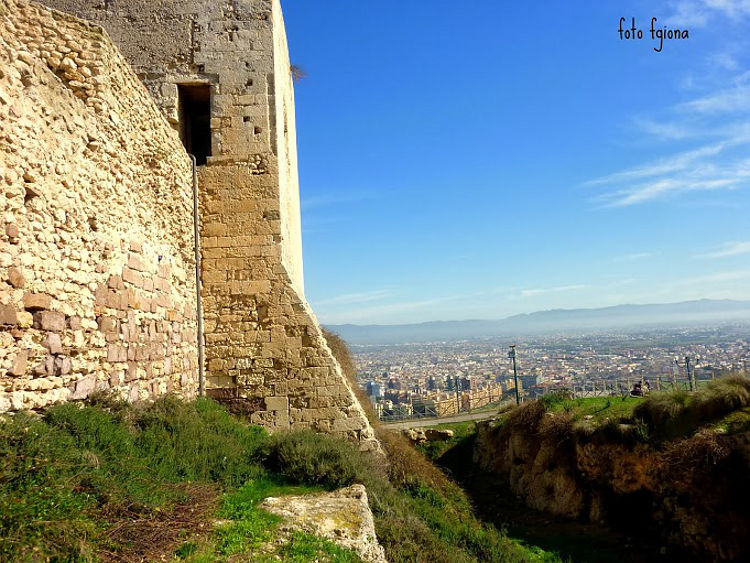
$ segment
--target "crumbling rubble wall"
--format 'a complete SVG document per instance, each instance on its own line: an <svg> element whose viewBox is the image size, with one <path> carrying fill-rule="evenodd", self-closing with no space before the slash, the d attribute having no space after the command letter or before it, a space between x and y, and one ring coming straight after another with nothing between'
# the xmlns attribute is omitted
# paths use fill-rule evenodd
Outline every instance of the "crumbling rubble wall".
<svg viewBox="0 0 750 563"><path fill-rule="evenodd" d="M43 407L56 401L81 398L98 389L113 389L130 399L143 399L172 391L192 396L197 390L196 295L194 276L192 209L192 166L178 137L129 66L100 27L23 0L0 0L0 335L0 411Z"/></svg>
<svg viewBox="0 0 750 563"><path fill-rule="evenodd" d="M181 126L179 85L202 85L210 87L210 152L206 164L198 167L202 257L202 291L205 326L207 394L272 430L309 428L360 441L364 449L378 447L367 419L323 337L319 326L304 296L293 89L289 57L279 0L234 0L223 2L182 0L42 0L46 5L103 25L167 119L178 130ZM171 215L173 223L164 233L168 242L191 217L187 208L165 201L153 202L153 197L135 190L130 200L135 208L150 207L158 216ZM175 136L169 135L169 150L153 156L153 164L159 171L186 170L186 155L174 146ZM166 247L152 248L144 236L142 265L153 266L153 256L172 256ZM186 304L191 284L188 278L172 287L186 300L172 299L175 304ZM191 259L186 255L176 261L171 274L188 272ZM125 276L114 267L128 255L123 251L118 259L108 258L112 277ZM184 186L177 181L170 197L178 199ZM184 332L188 311L186 306L180 329ZM65 114L67 107L51 112Z"/></svg>

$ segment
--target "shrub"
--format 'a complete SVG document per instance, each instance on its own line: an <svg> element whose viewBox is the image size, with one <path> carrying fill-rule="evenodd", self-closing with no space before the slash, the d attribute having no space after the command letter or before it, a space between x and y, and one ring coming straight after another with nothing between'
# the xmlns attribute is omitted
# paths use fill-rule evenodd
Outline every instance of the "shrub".
<svg viewBox="0 0 750 563"><path fill-rule="evenodd" d="M525 403L510 411L505 420L504 426L511 430L516 429L529 432L536 432L537 429L546 412L545 404L540 401L534 401Z"/></svg>
<svg viewBox="0 0 750 563"><path fill-rule="evenodd" d="M663 393L656 393L649 397L634 410L634 417L647 425L652 436L658 440L665 440L687 435L697 430L703 425L732 412L750 405L750 379L744 376L736 375L709 382L705 387L691 394L683 390Z"/></svg>
<svg viewBox="0 0 750 563"><path fill-rule="evenodd" d="M274 471L294 482L319 485L328 489L335 489L357 483L366 483L371 469L365 456L350 444L327 435L307 430L294 432L281 432L273 435L268 460L269 467Z"/></svg>
<svg viewBox="0 0 750 563"><path fill-rule="evenodd" d="M558 405L560 405L572 399L573 397L571 390L567 389L561 389L554 392L543 395L540 400L541 400L547 410L549 410Z"/></svg>
<svg viewBox="0 0 750 563"><path fill-rule="evenodd" d="M235 420L223 407L208 399L198 399L193 402L185 402L170 396L157 400L135 414L135 424L140 431L137 439L139 448L153 469L161 478L171 481L187 480L192 481L201 480L218 482L236 487L258 474L258 462L267 454L268 434L262 427L244 425Z"/></svg>
<svg viewBox="0 0 750 563"><path fill-rule="evenodd" d="M322 332L334 357L341 367L343 374L347 379L368 420L372 425L376 425L379 419L377 414L364 390L360 386L357 380L357 370L355 361L345 341L337 334L323 328Z"/></svg>
<svg viewBox="0 0 750 563"><path fill-rule="evenodd" d="M351 380L356 377L357 370L355 362L345 341L337 334L322 327L322 333L335 358L339 364L345 376Z"/></svg>

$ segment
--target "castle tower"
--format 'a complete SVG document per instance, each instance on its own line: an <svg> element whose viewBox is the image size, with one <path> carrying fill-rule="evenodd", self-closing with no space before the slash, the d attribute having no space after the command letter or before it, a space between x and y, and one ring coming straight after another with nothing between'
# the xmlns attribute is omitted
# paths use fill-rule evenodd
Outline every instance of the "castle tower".
<svg viewBox="0 0 750 563"><path fill-rule="evenodd" d="M312 428L360 440L364 444L373 444L372 431L362 410L326 344L304 294L293 84L280 0L45 0L41 3L103 26L181 137L186 149L196 157L200 198L202 276L207 394L271 429Z"/></svg>

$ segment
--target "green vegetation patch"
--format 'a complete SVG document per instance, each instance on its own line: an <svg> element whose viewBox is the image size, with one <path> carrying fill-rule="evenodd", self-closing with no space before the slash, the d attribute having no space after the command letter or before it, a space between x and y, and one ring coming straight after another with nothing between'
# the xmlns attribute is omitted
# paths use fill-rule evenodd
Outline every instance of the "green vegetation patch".
<svg viewBox="0 0 750 563"><path fill-rule="evenodd" d="M361 560L356 554L337 545L331 541L298 531L293 533L289 541L280 548L279 553L284 561L292 563L307 563L311 561L328 561L332 563L359 563Z"/></svg>
<svg viewBox="0 0 750 563"><path fill-rule="evenodd" d="M588 420L595 425L611 420L619 421L632 419L633 411L645 399L627 396L571 398L558 394L545 395L541 400L548 412L564 412L569 414L573 421Z"/></svg>
<svg viewBox="0 0 750 563"><path fill-rule="evenodd" d="M652 438L657 441L664 441L689 436L702 427L729 417L726 421L726 430L739 431L747 426L742 411L750 406L750 378L738 374L709 382L703 387L692 393L682 390L653 394L634 410L633 416L647 426Z"/></svg>
<svg viewBox="0 0 750 563"><path fill-rule="evenodd" d="M447 452L467 440L472 440L476 433L476 423L472 421L449 423L437 425L434 428L453 431L453 436L445 440L437 441L429 441L423 444L417 445L417 449L429 459L434 461L438 459Z"/></svg>
<svg viewBox="0 0 750 563"><path fill-rule="evenodd" d="M26 414L0 417L0 561L54 560L93 561L102 559L155 560L171 557L175 561L227 561L252 555L253 560L320 561L358 561L356 555L331 543L302 533L292 534L280 531L280 519L258 508L258 502L267 497L330 490L360 482L366 486L378 537L389 561L524 561L555 560L552 556L510 540L501 531L477 521L465 493L405 441L384 431L380 437L389 455L389 462L359 451L355 445L313 432L279 433L271 437L261 428L242 423L217 404L205 399L185 403L171 396L140 407L97 396L88 405L66 404L52 407L41 416Z"/></svg>

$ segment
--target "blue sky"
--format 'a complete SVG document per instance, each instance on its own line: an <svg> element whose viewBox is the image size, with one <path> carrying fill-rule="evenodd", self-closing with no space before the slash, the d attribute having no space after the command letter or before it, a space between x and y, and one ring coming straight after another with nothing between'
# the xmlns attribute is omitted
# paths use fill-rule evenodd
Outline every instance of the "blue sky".
<svg viewBox="0 0 750 563"><path fill-rule="evenodd" d="M292 60L309 74L296 88L306 294L322 323L382 324L461 319L490 319L550 308L596 307L624 303L659 303L701 298L750 298L750 0L686 0L659 2L532 2L413 0L286 0L284 6ZM659 53L649 31L653 16L657 27L688 29L689 39L667 40ZM619 17L635 18L643 40L620 40L618 30Z"/></svg>

